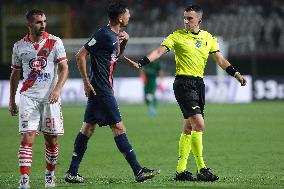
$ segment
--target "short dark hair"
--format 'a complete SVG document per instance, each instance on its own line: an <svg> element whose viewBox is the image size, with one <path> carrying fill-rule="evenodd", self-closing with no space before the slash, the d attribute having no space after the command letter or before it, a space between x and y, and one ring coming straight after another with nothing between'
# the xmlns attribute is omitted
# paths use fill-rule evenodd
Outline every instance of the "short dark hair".
<svg viewBox="0 0 284 189"><path fill-rule="evenodd" d="M122 1L120 1L114 0L116 1L111 1L108 7L108 15L110 20L114 20L118 19L120 15L126 12L127 7L126 3L125 5Z"/></svg>
<svg viewBox="0 0 284 189"><path fill-rule="evenodd" d="M201 14L201 17L203 15L203 11L201 7L198 5L191 5L185 8L186 13L187 12L191 11L195 11L197 13Z"/></svg>
<svg viewBox="0 0 284 189"><path fill-rule="evenodd" d="M37 9L32 9L28 11L27 11L25 15L27 21L32 22L33 20L33 16L36 15L44 15L45 14L43 10Z"/></svg>

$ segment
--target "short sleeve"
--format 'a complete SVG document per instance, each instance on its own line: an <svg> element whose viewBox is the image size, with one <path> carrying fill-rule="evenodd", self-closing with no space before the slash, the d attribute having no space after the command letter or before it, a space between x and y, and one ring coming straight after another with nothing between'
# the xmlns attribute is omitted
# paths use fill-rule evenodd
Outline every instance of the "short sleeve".
<svg viewBox="0 0 284 189"><path fill-rule="evenodd" d="M14 69L20 69L22 68L22 64L18 50L18 46L15 44L14 44L12 56L12 63L11 68Z"/></svg>
<svg viewBox="0 0 284 189"><path fill-rule="evenodd" d="M96 34L92 36L84 46L87 51L91 54L95 54L96 50L97 50L100 43L100 39L101 41L103 37L102 36L100 37L96 36L98 35Z"/></svg>
<svg viewBox="0 0 284 189"><path fill-rule="evenodd" d="M209 52L211 54L218 52L219 52L219 45L218 40L216 36L212 36L212 44L211 48Z"/></svg>
<svg viewBox="0 0 284 189"><path fill-rule="evenodd" d="M58 40L56 42L56 47L55 45L56 50L55 55L55 63L60 63L68 60L66 54L64 46L62 41L59 37Z"/></svg>
<svg viewBox="0 0 284 189"><path fill-rule="evenodd" d="M168 51L169 51L173 48L174 44L173 34L170 34L162 43L161 45L166 47Z"/></svg>

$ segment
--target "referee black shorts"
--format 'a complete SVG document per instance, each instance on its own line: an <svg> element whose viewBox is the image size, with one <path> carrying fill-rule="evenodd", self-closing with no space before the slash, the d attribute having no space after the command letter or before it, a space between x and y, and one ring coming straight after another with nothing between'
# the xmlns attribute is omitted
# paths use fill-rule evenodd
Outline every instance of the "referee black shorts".
<svg viewBox="0 0 284 189"><path fill-rule="evenodd" d="M200 114L204 117L205 95L205 85L203 81L203 78L190 76L183 76L179 75L175 77L175 80L173 86L175 97L177 101L185 119L187 119L191 116L193 115Z"/></svg>

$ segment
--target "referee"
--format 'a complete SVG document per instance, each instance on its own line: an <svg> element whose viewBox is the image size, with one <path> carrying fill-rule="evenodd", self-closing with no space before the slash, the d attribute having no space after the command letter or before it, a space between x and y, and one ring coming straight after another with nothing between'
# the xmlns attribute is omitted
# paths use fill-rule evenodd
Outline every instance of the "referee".
<svg viewBox="0 0 284 189"><path fill-rule="evenodd" d="M178 163L176 171L175 180L180 181L192 181L196 180L201 181L214 181L219 179L219 177L213 174L204 162L202 153L203 149L202 139L202 135L205 128L204 116L205 96L205 86L203 81L204 71L208 59L209 53L213 57L220 67L230 75L236 78L241 85L245 86L247 82L245 78L225 59L219 50L219 45L215 36L213 36L208 32L200 29L199 26L202 21L203 9L197 5L191 5L186 8L184 12L184 25L185 29L178 30L169 35L159 47L151 52L136 63L127 57L123 57L127 63L141 67L153 62L167 52L174 49L176 66L176 74L173 86L175 97L178 103L184 117L183 128L179 141L179 152ZM191 149L194 155L197 167L196 178L190 172L186 170L187 160Z"/></svg>

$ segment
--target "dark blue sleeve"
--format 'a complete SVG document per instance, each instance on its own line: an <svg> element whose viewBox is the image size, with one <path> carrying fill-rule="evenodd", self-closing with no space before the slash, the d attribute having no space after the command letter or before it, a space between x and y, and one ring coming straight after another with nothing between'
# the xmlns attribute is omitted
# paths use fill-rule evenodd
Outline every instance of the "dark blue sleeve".
<svg viewBox="0 0 284 189"><path fill-rule="evenodd" d="M94 54L99 47L101 42L100 41L99 39L101 38L96 34L94 34L88 41L84 46L87 51L91 54Z"/></svg>

